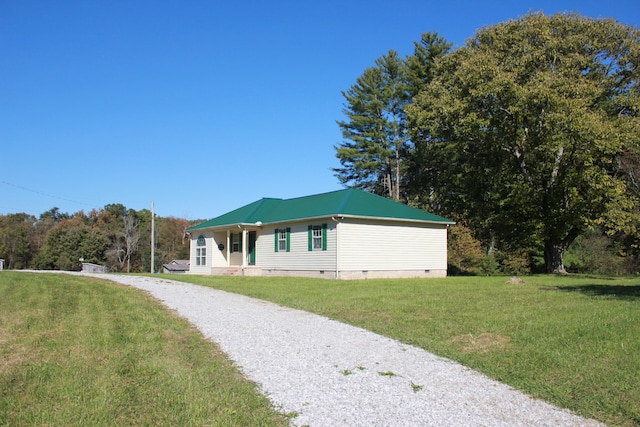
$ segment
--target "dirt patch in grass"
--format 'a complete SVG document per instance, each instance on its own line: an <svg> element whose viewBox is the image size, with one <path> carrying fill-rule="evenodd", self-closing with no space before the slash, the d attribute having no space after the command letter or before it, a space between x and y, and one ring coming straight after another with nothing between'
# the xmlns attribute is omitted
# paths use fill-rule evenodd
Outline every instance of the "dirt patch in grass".
<svg viewBox="0 0 640 427"><path fill-rule="evenodd" d="M30 355L28 350L25 345L19 343L15 343L14 336L10 335L10 330L6 329L0 328L0 374L3 374L7 372L12 368L30 360Z"/></svg>
<svg viewBox="0 0 640 427"><path fill-rule="evenodd" d="M447 341L450 344L457 345L464 353L474 353L483 354L495 351L507 350L510 346L510 338L505 336L489 333L484 333L479 335L467 334L456 336Z"/></svg>
<svg viewBox="0 0 640 427"><path fill-rule="evenodd" d="M13 367L21 365L32 360L33 359L29 353L27 348L23 345L19 344L14 344L7 347L5 352L0 353L0 374L4 374L10 371Z"/></svg>

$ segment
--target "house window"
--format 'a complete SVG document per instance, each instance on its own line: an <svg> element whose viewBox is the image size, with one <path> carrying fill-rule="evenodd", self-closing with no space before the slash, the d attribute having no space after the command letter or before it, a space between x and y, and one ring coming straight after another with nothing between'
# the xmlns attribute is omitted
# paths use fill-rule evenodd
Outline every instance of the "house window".
<svg viewBox="0 0 640 427"><path fill-rule="evenodd" d="M322 248L322 227L315 224L312 228L312 232L313 250L321 250Z"/></svg>
<svg viewBox="0 0 640 427"><path fill-rule="evenodd" d="M286 243L286 239L287 235L286 233L286 229L283 229L278 231L278 232L279 251L286 251L287 246Z"/></svg>
<svg viewBox="0 0 640 427"><path fill-rule="evenodd" d="M238 234L231 234L232 246L232 252L239 252L239 240L240 235Z"/></svg>
<svg viewBox="0 0 640 427"><path fill-rule="evenodd" d="M242 234L235 234L231 233L229 236L229 244L230 252L233 253L241 252L242 250Z"/></svg>
<svg viewBox="0 0 640 427"><path fill-rule="evenodd" d="M235 234L231 233L230 235L229 233L229 245L230 251L231 253L238 252L242 252L242 234L238 233L239 234Z"/></svg>
<svg viewBox="0 0 640 427"><path fill-rule="evenodd" d="M320 225L308 225L308 250L311 251L319 250L326 251L327 249L327 224Z"/></svg>
<svg viewBox="0 0 640 427"><path fill-rule="evenodd" d="M275 237L275 252L290 252L290 227L285 229L275 229L274 233Z"/></svg>
<svg viewBox="0 0 640 427"><path fill-rule="evenodd" d="M196 265L206 265L206 243L204 235L200 235L197 240L196 257Z"/></svg>

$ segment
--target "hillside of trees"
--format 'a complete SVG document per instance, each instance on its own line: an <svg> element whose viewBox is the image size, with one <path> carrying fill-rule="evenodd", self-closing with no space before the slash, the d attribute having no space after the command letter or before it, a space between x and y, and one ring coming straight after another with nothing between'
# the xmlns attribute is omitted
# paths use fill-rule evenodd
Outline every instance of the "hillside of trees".
<svg viewBox="0 0 640 427"><path fill-rule="evenodd" d="M81 270L81 261L105 265L111 272L151 272L151 211L144 209L140 211L128 209L123 204L108 204L103 209L93 210L88 213L80 211L72 215L61 212L55 207L37 217L23 213L0 215L0 258L5 259L5 269L28 269ZM189 259L189 241L184 232L190 226L203 221L192 221L171 217L164 218L155 216L155 261L154 271L160 271L163 265L174 259Z"/></svg>

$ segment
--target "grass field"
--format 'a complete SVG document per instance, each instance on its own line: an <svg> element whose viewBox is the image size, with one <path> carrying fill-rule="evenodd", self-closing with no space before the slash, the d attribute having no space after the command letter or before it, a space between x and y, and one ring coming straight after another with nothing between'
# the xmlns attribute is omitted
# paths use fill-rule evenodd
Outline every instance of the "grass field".
<svg viewBox="0 0 640 427"><path fill-rule="evenodd" d="M235 292L322 314L417 346L455 360L528 393L591 418L619 426L640 426L640 278L526 277L524 284L509 284L507 277L471 277L442 279L342 281L289 278L162 276ZM108 282L68 275L36 274L4 271L0 275L0 426L40 425L287 425L287 418L274 410L266 399L257 393L255 385L245 380L214 344L207 342L196 330L141 292Z"/></svg>
<svg viewBox="0 0 640 427"><path fill-rule="evenodd" d="M268 400L258 392L255 384L246 380L215 344L205 340L196 329L141 292L105 281L67 275L2 271L0 275L0 426L56 426L79 425L95 426L140 425L206 426L286 426L289 420L273 408Z"/></svg>
<svg viewBox="0 0 640 427"><path fill-rule="evenodd" d="M238 293L317 313L380 333L455 360L532 395L569 409L581 415L619 426L640 426L640 278L616 278L536 276L524 278L525 284L510 284L507 277L463 277L442 279L339 281L321 279L179 276L164 276Z"/></svg>

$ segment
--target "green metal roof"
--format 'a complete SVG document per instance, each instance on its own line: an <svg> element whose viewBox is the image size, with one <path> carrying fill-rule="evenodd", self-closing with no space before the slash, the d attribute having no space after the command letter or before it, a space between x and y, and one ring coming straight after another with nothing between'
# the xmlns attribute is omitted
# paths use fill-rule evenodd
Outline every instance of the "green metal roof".
<svg viewBox="0 0 640 427"><path fill-rule="evenodd" d="M371 218L379 218L448 224L452 224L452 221L427 212L359 189L351 188L332 192L290 199L264 198L252 203L190 228L188 231L217 227L231 226L238 224L254 224L258 222L265 224L322 217L341 216Z"/></svg>

